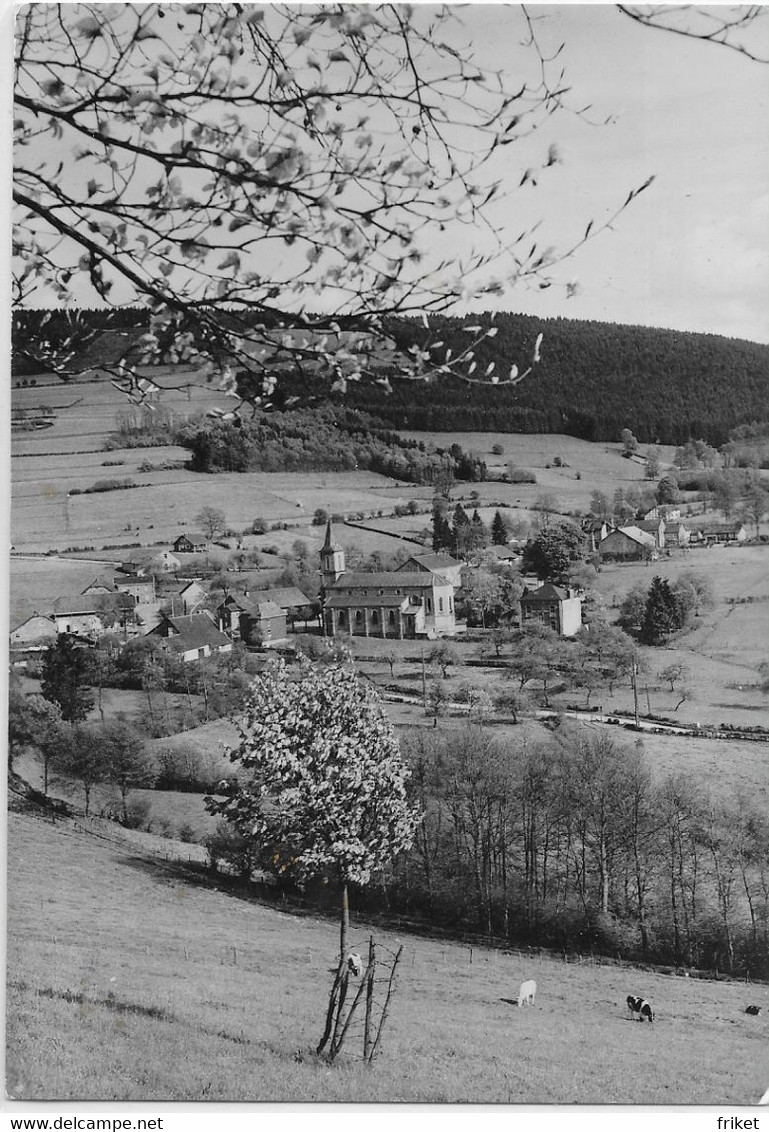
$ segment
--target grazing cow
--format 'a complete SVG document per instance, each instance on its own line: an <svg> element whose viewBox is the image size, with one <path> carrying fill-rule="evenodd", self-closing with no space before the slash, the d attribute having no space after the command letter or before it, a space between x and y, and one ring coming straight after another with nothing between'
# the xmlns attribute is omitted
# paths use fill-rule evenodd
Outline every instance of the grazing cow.
<svg viewBox="0 0 769 1132"><path fill-rule="evenodd" d="M746 1007L745 1012L747 1015L757 1016L761 1014L762 1008L759 1006L752 1004Z"/></svg>
<svg viewBox="0 0 769 1132"><path fill-rule="evenodd" d="M521 985L519 990L517 1002L518 1006L534 1004L535 1000L537 985L535 980L526 980Z"/></svg>
<svg viewBox="0 0 769 1132"><path fill-rule="evenodd" d="M363 961L360 955L355 952L350 952L347 958L347 972L354 977L360 977L363 971Z"/></svg>
<svg viewBox="0 0 769 1132"><path fill-rule="evenodd" d="M627 1006L632 1016L638 1015L638 1021L648 1020L653 1026L654 1013L651 1006L643 997L629 995L627 998Z"/></svg>

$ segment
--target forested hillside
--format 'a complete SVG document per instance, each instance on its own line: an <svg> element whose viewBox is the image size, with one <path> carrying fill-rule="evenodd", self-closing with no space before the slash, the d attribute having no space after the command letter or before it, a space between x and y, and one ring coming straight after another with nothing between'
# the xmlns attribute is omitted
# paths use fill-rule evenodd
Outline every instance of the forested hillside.
<svg viewBox="0 0 769 1132"><path fill-rule="evenodd" d="M589 440L616 440L627 426L642 443L681 444L693 436L718 447L726 442L734 426L767 419L766 385L769 368L769 346L722 337L637 326L534 317L507 313L494 316L495 336L482 338L475 350L476 374L485 374L491 364L503 380L515 364L522 373L531 362L537 335L542 334L541 359L530 374L516 385L466 384L456 378L439 376L432 382L397 382L397 372L383 368L380 376L389 375L395 392L387 393L379 384L350 384L344 395L345 404L371 412L385 426L439 431L466 430L550 433L567 433ZM440 362L449 349L454 357L467 350L474 336L467 332L471 324L486 329L493 323L491 314L462 319L439 317L391 321L388 328L401 346L420 345ZM147 311L87 311L74 316L92 325L93 333L82 357L73 359L73 368L114 361L147 326ZM14 373L21 376L34 370L31 345L42 336L68 335L67 318L48 312L19 312L14 323ZM287 374L285 388L303 398L309 387L299 389Z"/></svg>
<svg viewBox="0 0 769 1132"><path fill-rule="evenodd" d="M622 428L629 427L640 441L679 445L693 435L719 447L728 440L729 430L739 424L766 418L769 346L714 336L643 327L504 314L495 316L496 336L481 341L475 351L478 373L484 373L491 362L503 378L515 363L522 372L531 361L535 340L542 332L541 361L526 379L512 387L442 381L438 396L435 386L412 383L398 395L387 397L376 386L351 389L348 400L401 427L434 430L454 429L553 433L563 432L591 440L617 440ZM468 347L467 319L431 319L429 332L417 321L399 324L398 333L422 344L436 338L455 353ZM490 325L491 315L471 320L484 328Z"/></svg>

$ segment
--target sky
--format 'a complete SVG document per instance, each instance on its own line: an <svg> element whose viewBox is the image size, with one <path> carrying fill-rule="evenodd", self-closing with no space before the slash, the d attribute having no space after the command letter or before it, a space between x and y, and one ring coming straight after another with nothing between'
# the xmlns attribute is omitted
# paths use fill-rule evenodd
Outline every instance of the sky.
<svg viewBox="0 0 769 1132"><path fill-rule="evenodd" d="M592 219L596 231L631 192L653 175L656 180L615 222L555 270L561 286L544 290L520 285L493 300L483 299L469 308L514 310L537 315L642 324L713 333L769 342L769 155L765 125L769 118L769 68L724 48L639 26L608 4L529 5L541 45L548 51L565 44L559 57L574 107L593 104L588 115L556 114L526 143L501 151L495 173L511 192L496 208L495 220L512 239L523 228L539 224L540 246L571 247ZM528 65L520 43L523 27L517 5L480 4L456 7L479 64L503 71L511 91L518 88ZM531 186L516 187L527 161L539 162L554 141L563 159ZM452 233L452 243L460 249L466 234ZM565 283L576 284L574 297L566 298ZM769 54L769 19L765 36Z"/></svg>
<svg viewBox="0 0 769 1132"><path fill-rule="evenodd" d="M536 6L538 36L543 44L566 44L560 56L576 107L592 102L591 121L613 117L610 125L594 125L576 115L559 115L547 124L542 141L556 141L564 159L525 201L526 188L517 194L510 215L511 232L519 218L541 216L544 230L563 240L581 236L590 218L595 226L652 174L656 181L604 232L561 267L561 278L579 283L577 295L567 300L560 289L514 293L496 305L535 314L653 325L769 341L769 147L766 143L769 102L769 68L721 47L638 26L610 5ZM504 9L483 5L466 14L478 56L503 65L516 56ZM764 40L769 53L769 20Z"/></svg>

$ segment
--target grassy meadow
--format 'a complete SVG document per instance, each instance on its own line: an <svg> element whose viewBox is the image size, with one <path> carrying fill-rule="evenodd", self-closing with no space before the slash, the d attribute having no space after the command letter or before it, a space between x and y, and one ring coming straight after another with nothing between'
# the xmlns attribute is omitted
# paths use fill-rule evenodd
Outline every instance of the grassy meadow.
<svg viewBox="0 0 769 1132"><path fill-rule="evenodd" d="M371 1071L356 1059L353 1045L332 1068L314 1058L338 939L336 923L287 913L217 889L189 870L143 857L132 847L111 844L31 816L11 814L9 832L8 1050L7 1089L12 1097L25 1100L145 1100L683 1104L752 1104L763 1094L769 1069L765 987L677 978L630 968L564 963L548 956L515 954L375 931L380 950L405 944L399 983L380 1057ZM627 993L644 994L658 1014L654 1029L631 1020L624 1005ZM512 1004L520 981L531 976L539 983L536 1006L520 1010ZM351 943L363 949L370 932L353 920ZM765 1005L759 1019L743 1014L748 1001Z"/></svg>

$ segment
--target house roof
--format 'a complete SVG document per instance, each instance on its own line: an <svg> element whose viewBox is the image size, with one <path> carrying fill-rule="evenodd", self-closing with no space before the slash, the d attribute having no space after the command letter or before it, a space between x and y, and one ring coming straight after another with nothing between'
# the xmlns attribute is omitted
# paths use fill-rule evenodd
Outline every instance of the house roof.
<svg viewBox="0 0 769 1132"><path fill-rule="evenodd" d="M67 596L56 598L53 604L53 611L55 616L59 616L94 613L108 613L133 610L136 604L136 600L133 595L121 592L97 593L77 595L73 597Z"/></svg>
<svg viewBox="0 0 769 1132"><path fill-rule="evenodd" d="M196 532L183 532L174 540L174 544L184 537L191 543L196 544L207 544L208 540L202 533Z"/></svg>
<svg viewBox="0 0 769 1132"><path fill-rule="evenodd" d="M490 554L500 560L506 560L520 557L520 551L507 545L491 544L484 548L482 553Z"/></svg>
<svg viewBox="0 0 769 1132"><path fill-rule="evenodd" d="M637 520L633 525L645 532L659 531L661 525L663 528L667 525L665 521L662 517L649 519Z"/></svg>
<svg viewBox="0 0 769 1132"><path fill-rule="evenodd" d="M55 630L56 625L55 621L48 616L34 611L30 616L26 617L23 621L14 626L10 631L12 635L24 626L34 621L43 621L48 622L51 627Z"/></svg>
<svg viewBox="0 0 769 1132"><path fill-rule="evenodd" d="M521 597L520 602L526 604L540 602L547 602L568 600L569 596L568 591L551 583L545 583L534 591L525 591Z"/></svg>
<svg viewBox="0 0 769 1132"><path fill-rule="evenodd" d="M401 571L361 572L347 572L341 575L333 584L331 589L336 590L389 588L393 590L405 587L414 588L431 588L436 584L446 586L450 584L443 576L434 572L399 570Z"/></svg>
<svg viewBox="0 0 769 1132"><path fill-rule="evenodd" d="M602 543L614 535L618 534L623 535L629 539L645 547L654 547L655 543L653 536L647 532L634 525L628 525L617 529L606 536Z"/></svg>
<svg viewBox="0 0 769 1132"><path fill-rule="evenodd" d="M162 621L151 633L166 636L169 625L174 631L167 639L179 642L186 650L205 646L218 647L231 644L230 639L218 629L209 613L204 612L181 616L171 616L165 615Z"/></svg>
<svg viewBox="0 0 769 1132"><path fill-rule="evenodd" d="M138 585L153 586L153 578L142 575L130 574L115 580L115 587L119 590L123 587L130 585Z"/></svg>
<svg viewBox="0 0 769 1132"><path fill-rule="evenodd" d="M744 528L744 523L740 521L724 521L705 519L687 519L683 525L692 532L697 531L704 533L735 533Z"/></svg>
<svg viewBox="0 0 769 1132"><path fill-rule="evenodd" d="M250 595L250 601L260 601L273 602L283 610L312 604L312 600L296 587L279 587L267 589L263 591L252 591Z"/></svg>
<svg viewBox="0 0 769 1132"><path fill-rule="evenodd" d="M81 592L85 594L90 588L99 586L104 588L109 592L114 592L116 587L113 579L107 577L102 575L94 578Z"/></svg>
<svg viewBox="0 0 769 1132"><path fill-rule="evenodd" d="M463 564L458 560L447 554L433 553L428 553L424 554L415 554L410 556L406 563L400 568L398 572L403 572L408 563L413 561L418 563L426 569L431 571L440 573L441 570L453 567L459 567Z"/></svg>
<svg viewBox="0 0 769 1132"><path fill-rule="evenodd" d="M198 590L202 593L205 593L205 589L196 580L192 580L182 587L179 592L180 595L185 594L189 590L194 589Z"/></svg>
<svg viewBox="0 0 769 1132"><path fill-rule="evenodd" d="M268 620L285 617L285 612L282 608L272 601L266 600L267 601L252 602L249 612L259 620Z"/></svg>

